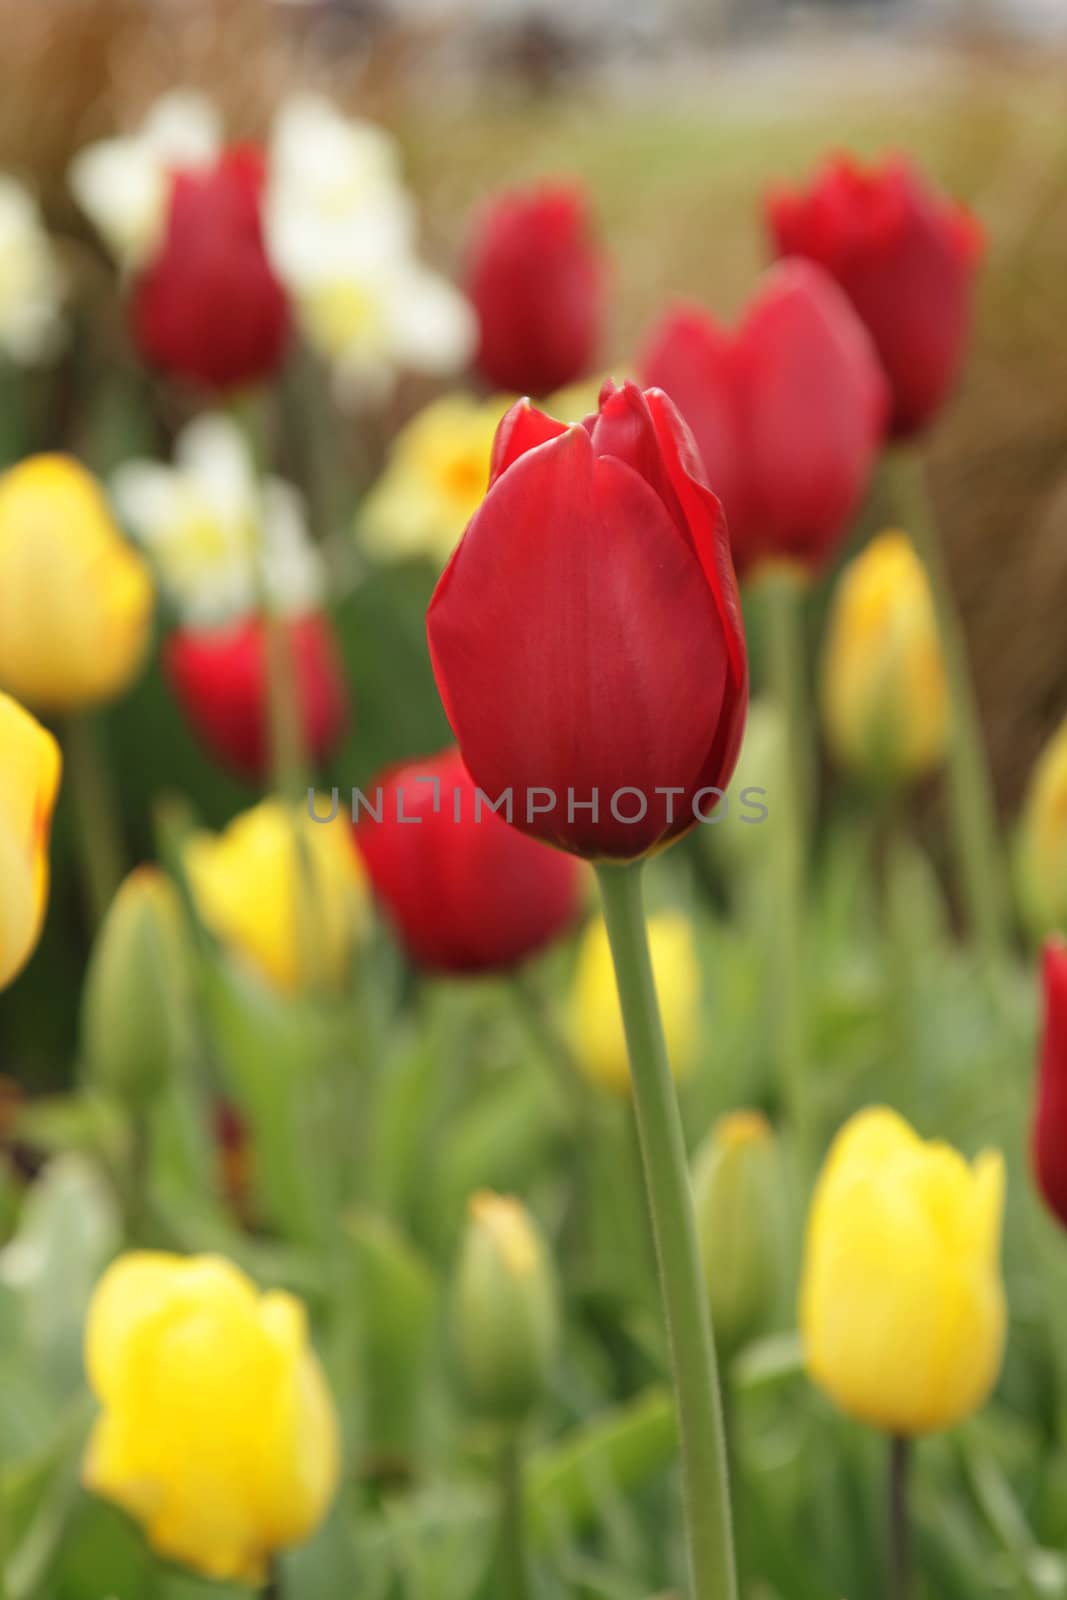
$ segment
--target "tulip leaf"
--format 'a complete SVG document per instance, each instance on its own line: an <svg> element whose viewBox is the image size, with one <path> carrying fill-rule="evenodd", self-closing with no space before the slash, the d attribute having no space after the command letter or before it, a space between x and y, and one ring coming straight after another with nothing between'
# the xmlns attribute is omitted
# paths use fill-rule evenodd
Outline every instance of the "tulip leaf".
<svg viewBox="0 0 1067 1600"><path fill-rule="evenodd" d="M529 1463L526 1493L527 1509L535 1535L543 1540L557 1538L562 1529L579 1530L597 1520L599 1499L607 1482L624 1492L664 1471L677 1456L677 1429L673 1400L666 1391L655 1387L628 1404L578 1427L564 1439L536 1453Z"/></svg>

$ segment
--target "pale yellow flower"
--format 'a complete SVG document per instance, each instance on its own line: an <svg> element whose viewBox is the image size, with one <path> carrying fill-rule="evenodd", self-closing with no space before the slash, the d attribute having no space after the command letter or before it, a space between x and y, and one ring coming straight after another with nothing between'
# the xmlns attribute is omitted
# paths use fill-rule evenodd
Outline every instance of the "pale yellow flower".
<svg viewBox="0 0 1067 1600"><path fill-rule="evenodd" d="M1037 936L1067 927L1067 723L1066 719L1041 753L1032 773L1023 804L1019 842L1020 888L1027 920Z"/></svg>
<svg viewBox="0 0 1067 1600"><path fill-rule="evenodd" d="M308 1538L326 1514L339 1480L339 1437L333 1403L308 1337L305 1307L286 1292L261 1293L231 1262L212 1256L185 1258L161 1253L131 1252L112 1264L95 1291L86 1327L85 1356L90 1384L101 1406L82 1468L85 1486L137 1519L156 1553L212 1579L261 1583L273 1553Z"/></svg>
<svg viewBox="0 0 1067 1600"><path fill-rule="evenodd" d="M21 970L37 945L47 906L49 882L49 835L61 768L60 750L51 734L11 698L0 692L0 990L7 986Z"/></svg>
<svg viewBox="0 0 1067 1600"><path fill-rule="evenodd" d="M897 1435L915 1436L952 1426L984 1404L999 1375L1005 1342L1006 1306L999 1265L1005 1174L1000 1152L984 1151L972 1165L944 1142L923 1142L900 1116L885 1108L870 1108L853 1117L838 1134L819 1178L809 1216L800 1299L800 1319L810 1377L849 1415Z"/></svg>

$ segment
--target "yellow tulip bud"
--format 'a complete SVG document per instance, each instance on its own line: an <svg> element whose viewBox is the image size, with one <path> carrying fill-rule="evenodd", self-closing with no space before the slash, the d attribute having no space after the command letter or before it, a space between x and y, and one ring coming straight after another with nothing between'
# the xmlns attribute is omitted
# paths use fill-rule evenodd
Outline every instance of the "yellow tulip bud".
<svg viewBox="0 0 1067 1600"><path fill-rule="evenodd" d="M935 768L944 756L948 730L948 699L944 666L928 579L909 539L899 531L881 534L847 566L837 586L823 655L821 700L827 739L832 753L842 766L875 783L919 778Z"/></svg>
<svg viewBox="0 0 1067 1600"><path fill-rule="evenodd" d="M502 1421L519 1419L535 1404L547 1386L559 1336L556 1279L544 1240L527 1210L519 1200L485 1191L471 1197L456 1280L453 1313L453 1335L459 1379L469 1401L478 1411Z"/></svg>
<svg viewBox="0 0 1067 1600"><path fill-rule="evenodd" d="M102 1409L91 1435L83 1466L84 1485L137 1519L156 1553L215 1580L261 1583L271 1554L306 1539L326 1516L339 1476L339 1436L332 1400L309 1341L305 1307L286 1292L261 1293L236 1267L222 1258L132 1251L112 1264L95 1290L87 1320L85 1354L89 1381Z"/></svg>
<svg viewBox="0 0 1067 1600"><path fill-rule="evenodd" d="M590 924L581 941L571 999L571 1035L576 1058L590 1081L620 1096L631 1092L629 1061L608 936L602 918ZM672 1071L679 1080L687 1074L694 1062L699 1039L700 1017L700 972L690 924L681 913L656 913L648 918L649 945Z"/></svg>
<svg viewBox="0 0 1067 1600"><path fill-rule="evenodd" d="M970 1166L957 1151L940 1142L923 1143L903 1119L889 1109L871 1108L853 1117L836 1137L818 1181L808 1222L800 1301L800 1318L809 1374L845 1413L897 1435L912 1436L948 1428L983 1405L999 1374L1005 1341L1006 1303L998 1264L1006 1177L1000 1152L986 1151Z"/></svg>
<svg viewBox="0 0 1067 1600"><path fill-rule="evenodd" d="M36 947L45 915L49 884L49 835L61 769L61 756L55 740L35 719L7 695L0 693L0 990L7 986L19 973Z"/></svg>
<svg viewBox="0 0 1067 1600"><path fill-rule="evenodd" d="M343 815L330 822L315 822L303 807L294 812L272 798L237 817L220 835L195 834L186 845L185 864L193 897L205 926L274 989L288 993L317 988L341 988L345 982L354 945L369 924L369 900L365 871Z"/></svg>
<svg viewBox="0 0 1067 1600"><path fill-rule="evenodd" d="M132 682L144 661L154 598L148 567L120 535L98 482L74 460L54 454L29 458L0 477L0 683L32 707L57 712L75 711L114 698Z"/></svg>
<svg viewBox="0 0 1067 1600"><path fill-rule="evenodd" d="M87 1067L97 1081L129 1099L149 1098L171 1073L179 1071L187 1050L192 977L180 899L174 886L160 869L146 865L131 873L117 892L95 942L87 976L82 1009L82 1038Z"/></svg>
<svg viewBox="0 0 1067 1600"><path fill-rule="evenodd" d="M767 1119L757 1111L737 1111L718 1120L694 1160L693 1191L699 1241L717 1342L721 1349L731 1353L753 1335L771 1306L779 1281L779 1240L782 1222L783 1177L777 1140Z"/></svg>
<svg viewBox="0 0 1067 1600"><path fill-rule="evenodd" d="M1025 916L1035 935L1042 936L1067 925L1067 725L1065 721L1042 752L1032 774L1023 806L1019 844L1019 885Z"/></svg>

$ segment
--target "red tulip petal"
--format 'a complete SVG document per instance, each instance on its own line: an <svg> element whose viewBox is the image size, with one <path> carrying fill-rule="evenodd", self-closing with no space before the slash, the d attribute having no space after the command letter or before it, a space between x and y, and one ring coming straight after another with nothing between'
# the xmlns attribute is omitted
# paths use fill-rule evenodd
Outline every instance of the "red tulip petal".
<svg viewBox="0 0 1067 1600"><path fill-rule="evenodd" d="M524 453L563 434L568 425L541 411L527 399L520 399L506 412L497 429L493 445L489 481L490 488L498 477Z"/></svg>

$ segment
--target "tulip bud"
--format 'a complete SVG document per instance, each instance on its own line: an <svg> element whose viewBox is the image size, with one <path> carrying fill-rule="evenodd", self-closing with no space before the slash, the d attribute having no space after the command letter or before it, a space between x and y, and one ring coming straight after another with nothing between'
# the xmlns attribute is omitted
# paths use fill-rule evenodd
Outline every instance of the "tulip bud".
<svg viewBox="0 0 1067 1600"><path fill-rule="evenodd" d="M199 833L186 843L185 864L193 897L202 922L241 962L275 990L285 993L344 987L354 947L367 928L368 902L364 869L344 817L315 822L304 807L294 814L273 798L238 816L221 834Z"/></svg>
<svg viewBox="0 0 1067 1600"><path fill-rule="evenodd" d="M214 1256L183 1258L158 1252L131 1252L120 1257L105 1273L93 1295L86 1324L85 1357L89 1383L101 1407L81 1469L85 1486L137 1520L160 1559L181 1564L207 1578L257 1588L265 1582L269 1564L276 1552L305 1540L324 1520L339 1478L339 1432L333 1402L309 1338L305 1307L287 1292L261 1293L232 1263Z"/></svg>
<svg viewBox="0 0 1067 1600"><path fill-rule="evenodd" d="M264 380L276 371L284 354L290 327L289 299L268 258L264 244L261 213L264 167L261 153L242 146L225 152L211 170L179 171L173 176L164 238L155 256L147 263L133 286L131 317L135 338L145 358L179 377L218 391L228 391Z"/></svg>
<svg viewBox="0 0 1067 1600"><path fill-rule="evenodd" d="M39 455L23 461L0 477L0 684L32 708L67 714L114 698L127 688L141 668L148 644L154 593L147 566L119 533L97 481L78 462L60 455Z"/></svg>
<svg viewBox="0 0 1067 1600"><path fill-rule="evenodd" d="M948 733L948 692L933 603L924 567L904 533L885 532L845 567L836 590L822 661L822 706L827 738L834 755L843 766L877 785L914 779L928 774L943 759Z"/></svg>
<svg viewBox="0 0 1067 1600"><path fill-rule="evenodd" d="M271 761L268 654L264 619L256 615L227 625L201 629L179 628L167 640L164 655L164 672L184 715L206 750L223 764L243 778L260 781L268 777ZM303 749L311 761L321 762L343 738L348 718L348 698L338 646L327 617L315 612L278 619L278 625L286 630L300 716Z"/></svg>
<svg viewBox="0 0 1067 1600"><path fill-rule="evenodd" d="M571 1037L577 1061L588 1078L598 1086L623 1097L631 1092L630 1064L609 940L604 922L598 918L585 931L580 946L571 996ZM686 1076L694 1064L700 1037L700 971L691 926L680 912L652 914L648 920L649 948L671 1068L677 1080Z"/></svg>
<svg viewBox="0 0 1067 1600"><path fill-rule="evenodd" d="M1005 1177L1001 1153L986 1150L970 1166L959 1153L942 1142L923 1143L897 1113L876 1107L855 1115L836 1137L819 1177L808 1219L800 1299L800 1320L809 1374L845 1413L896 1435L913 1436L950 1427L978 1409L986 1400L1000 1372L1006 1332L1006 1303L999 1265Z"/></svg>
<svg viewBox="0 0 1067 1600"><path fill-rule="evenodd" d="M865 170L849 157L831 162L806 191L780 192L768 197L768 220L774 243L782 256L810 258L833 276L847 294L871 335L893 391L892 433L899 438L912 435L931 422L953 388L965 354L970 328L974 280L982 249L981 229L966 209L938 195L906 159L896 158Z"/></svg>
<svg viewBox="0 0 1067 1600"><path fill-rule="evenodd" d="M1031 1140L1033 1170L1040 1191L1051 1212L1067 1229L1067 947L1061 939L1053 939L1046 944L1043 960L1044 1009L1037 1092Z"/></svg>
<svg viewBox="0 0 1067 1600"><path fill-rule="evenodd" d="M1019 890L1026 922L1036 935L1044 935L1067 925L1067 724L1065 720L1042 752L1031 775L1023 805L1018 850Z"/></svg>
<svg viewBox="0 0 1067 1600"><path fill-rule="evenodd" d="M754 1111L738 1111L718 1120L696 1156L693 1173L694 1201L700 1247L717 1343L728 1353L737 1349L756 1332L772 1304L780 1279L778 1243L781 1233L782 1170L776 1138L764 1115Z"/></svg>
<svg viewBox="0 0 1067 1600"><path fill-rule="evenodd" d="M46 913L49 885L49 838L53 811L60 778L61 758L57 742L33 717L7 695L0 693L0 942L0 990L16 978L35 948Z"/></svg>
<svg viewBox="0 0 1067 1600"><path fill-rule="evenodd" d="M175 886L160 869L145 865L130 874L117 892L98 934L91 957L82 1002L82 1043L86 1067L95 1081L131 1101L147 1102L171 1074L179 1071L188 1052L192 973L181 903Z"/></svg>
<svg viewBox="0 0 1067 1600"><path fill-rule="evenodd" d="M535 1405L547 1387L555 1357L559 1328L556 1279L544 1240L526 1208L519 1200L485 1191L472 1197L460 1254L453 1304L453 1334L458 1376L463 1390L472 1407L496 1421L517 1422Z"/></svg>
<svg viewBox="0 0 1067 1600"><path fill-rule="evenodd" d="M592 240L586 199L579 189L545 185L531 192L497 195L483 212L471 244L466 288L479 322L478 370L491 385L505 391L542 397L586 375L592 362L601 332L604 275L602 255Z"/></svg>

